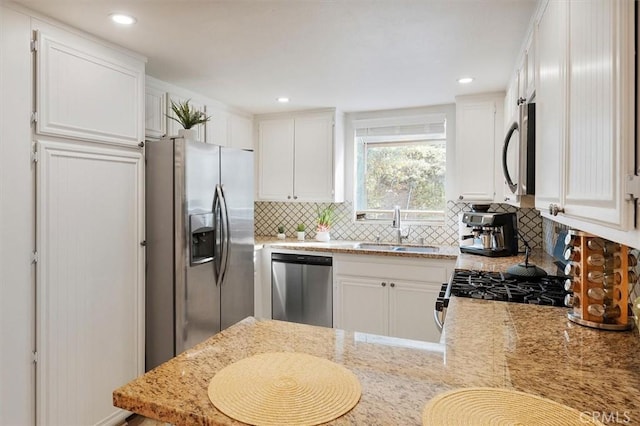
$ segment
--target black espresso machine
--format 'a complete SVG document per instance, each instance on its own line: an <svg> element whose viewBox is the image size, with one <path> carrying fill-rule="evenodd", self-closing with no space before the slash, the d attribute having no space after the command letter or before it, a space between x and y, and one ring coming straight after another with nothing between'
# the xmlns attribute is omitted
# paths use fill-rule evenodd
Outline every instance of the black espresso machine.
<svg viewBox="0 0 640 426"><path fill-rule="evenodd" d="M460 252L495 257L512 256L518 254L518 240L517 217L516 213L507 213L487 212L463 212L460 226L465 229L460 238Z"/></svg>

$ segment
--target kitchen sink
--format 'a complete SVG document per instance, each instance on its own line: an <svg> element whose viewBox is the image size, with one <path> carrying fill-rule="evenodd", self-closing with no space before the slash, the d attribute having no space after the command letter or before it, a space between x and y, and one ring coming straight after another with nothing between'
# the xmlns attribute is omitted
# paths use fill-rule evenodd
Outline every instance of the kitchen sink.
<svg viewBox="0 0 640 426"><path fill-rule="evenodd" d="M414 253L435 253L439 252L439 248L434 246L425 246L403 245L384 244L372 243L358 243L353 247L357 249L379 251L392 251Z"/></svg>
<svg viewBox="0 0 640 426"><path fill-rule="evenodd" d="M424 253L435 253L439 252L439 248L438 247L430 246L396 246L394 250L395 251L403 252Z"/></svg>

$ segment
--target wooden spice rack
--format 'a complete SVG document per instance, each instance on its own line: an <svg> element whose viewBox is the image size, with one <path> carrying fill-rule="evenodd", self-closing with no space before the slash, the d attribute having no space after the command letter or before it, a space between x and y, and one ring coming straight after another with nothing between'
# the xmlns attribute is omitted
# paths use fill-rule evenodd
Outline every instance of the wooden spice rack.
<svg viewBox="0 0 640 426"><path fill-rule="evenodd" d="M632 323L629 319L628 301L629 281L629 250L627 246L621 245L581 231L569 230L567 237L565 251L566 257L570 262L564 272L571 277L573 294L567 304L574 307L568 314L569 320L585 326L609 330L626 330L632 327ZM589 293L589 288L600 288L608 293L604 300L591 297ZM603 256L606 260L605 265L594 264L587 259ZM602 249L588 247L591 239L595 243L603 242ZM603 315L594 314L595 310L604 311ZM589 279L588 276L596 276L598 279Z"/></svg>

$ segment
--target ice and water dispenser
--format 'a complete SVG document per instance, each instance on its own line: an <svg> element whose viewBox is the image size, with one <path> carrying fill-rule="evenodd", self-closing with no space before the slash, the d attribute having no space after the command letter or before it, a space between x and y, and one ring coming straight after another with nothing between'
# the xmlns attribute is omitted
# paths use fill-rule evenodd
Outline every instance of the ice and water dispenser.
<svg viewBox="0 0 640 426"><path fill-rule="evenodd" d="M190 256L190 265L200 264L212 261L214 257L214 247L215 243L214 230L214 218L213 213L204 213L200 214L193 214L189 215L189 230L191 239Z"/></svg>

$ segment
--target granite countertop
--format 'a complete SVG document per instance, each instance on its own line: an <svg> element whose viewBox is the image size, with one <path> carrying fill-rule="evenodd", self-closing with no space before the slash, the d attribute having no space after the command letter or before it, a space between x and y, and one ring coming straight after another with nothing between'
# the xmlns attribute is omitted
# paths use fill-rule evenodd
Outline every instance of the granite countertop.
<svg viewBox="0 0 640 426"><path fill-rule="evenodd" d="M365 424L370 425L419 425L424 404L441 391L473 386L486 386L513 389L545 397L577 409L589 416L616 413L620 419L629 419L628 424L640 424L640 340L635 332L610 332L588 328L569 322L564 308L495 302L471 299L452 298L447 313L443 337L440 344L418 342L272 320L246 319L113 392L114 405L155 419L174 424L231 425L240 424L219 412L208 399L207 386L215 373L231 363L256 354L274 351L299 351L328 359L343 365L356 374L362 386L362 398L352 411L330 423L337 425Z"/></svg>
<svg viewBox="0 0 640 426"><path fill-rule="evenodd" d="M265 246L287 250L299 250L315 252L369 255L400 257L425 258L438 259L455 259L460 254L458 246L425 245L431 247L437 247L439 251L431 253L403 252L380 250L355 248L361 241L334 240L327 242L323 242L312 240L299 241L293 238L289 238L282 240L273 237L265 236L255 236L255 248L260 249ZM403 243L402 246L411 246L422 247L417 244L407 244ZM395 244L387 242L383 242L379 245L395 245Z"/></svg>

